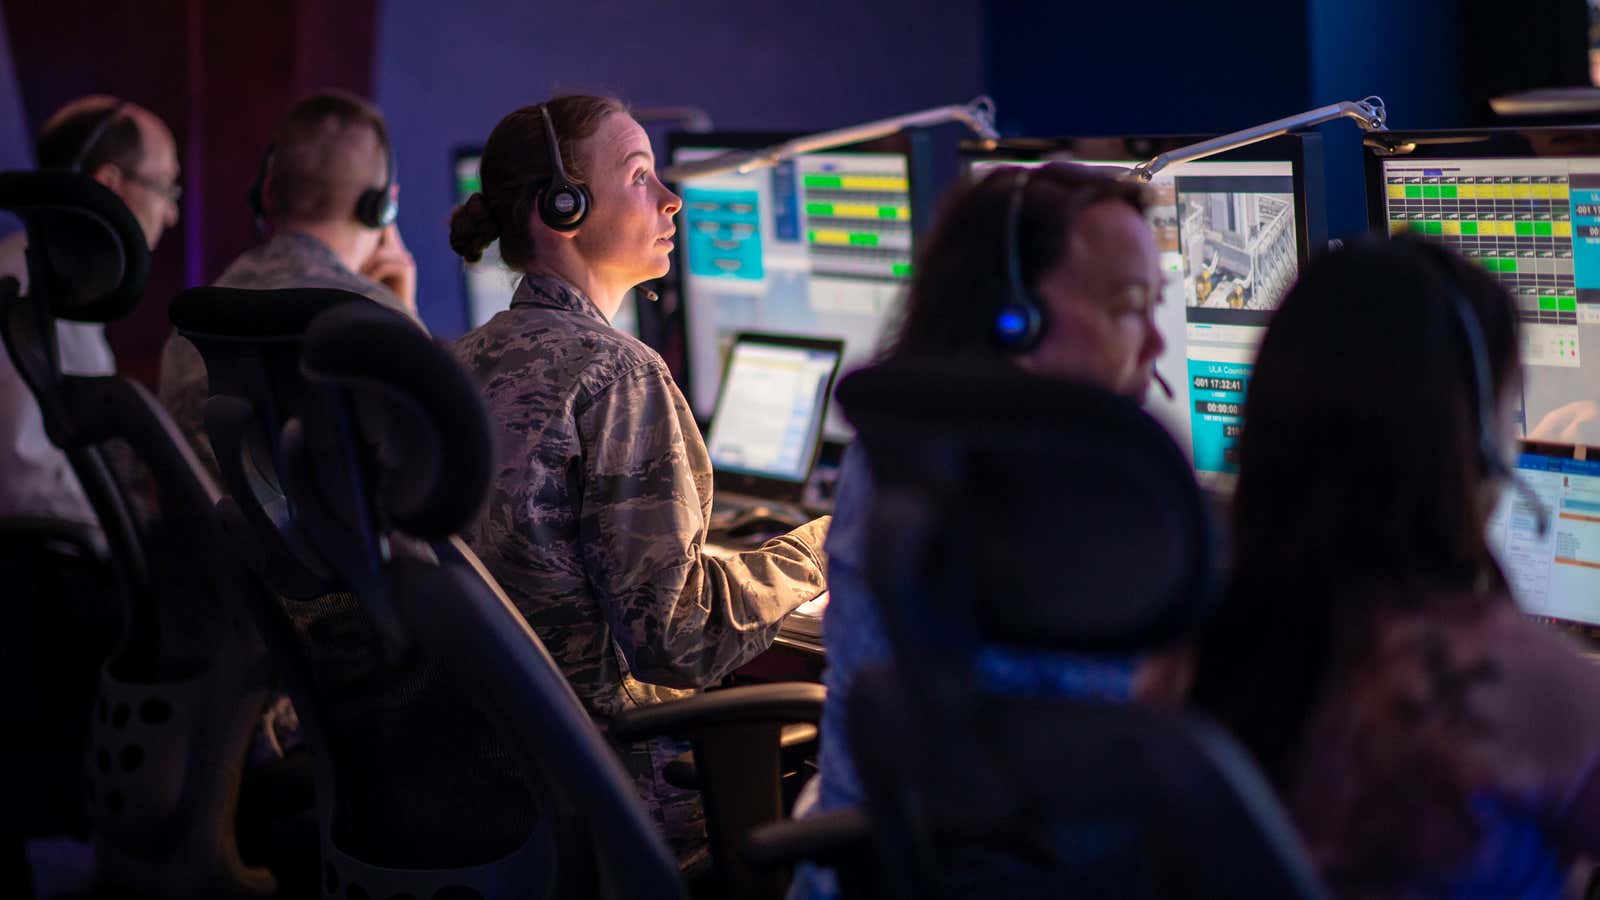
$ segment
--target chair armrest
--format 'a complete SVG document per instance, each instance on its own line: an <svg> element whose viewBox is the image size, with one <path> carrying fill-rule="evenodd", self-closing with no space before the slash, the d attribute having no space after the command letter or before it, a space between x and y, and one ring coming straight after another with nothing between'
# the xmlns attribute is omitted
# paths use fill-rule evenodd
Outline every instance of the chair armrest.
<svg viewBox="0 0 1600 900"><path fill-rule="evenodd" d="M665 765L662 771L663 778L672 786L687 790L698 790L702 788L693 750L681 754ZM782 726L779 739L779 750L800 752L795 748L805 748L805 753L814 753L819 731L816 725L808 723L794 723ZM791 757L785 756L786 761Z"/></svg>
<svg viewBox="0 0 1600 900"><path fill-rule="evenodd" d="M791 682L748 686L712 691L684 699L630 709L612 718L609 730L616 738L626 741L636 741L664 735L685 736L702 729L736 725L803 722L816 723L820 721L826 689L817 683Z"/></svg>
<svg viewBox="0 0 1600 900"><path fill-rule="evenodd" d="M811 815L804 818L763 825L754 829L745 845L744 856L753 865L764 868L789 865L803 860L831 866L858 857L869 849L872 836L871 820L862 809L851 807Z"/></svg>

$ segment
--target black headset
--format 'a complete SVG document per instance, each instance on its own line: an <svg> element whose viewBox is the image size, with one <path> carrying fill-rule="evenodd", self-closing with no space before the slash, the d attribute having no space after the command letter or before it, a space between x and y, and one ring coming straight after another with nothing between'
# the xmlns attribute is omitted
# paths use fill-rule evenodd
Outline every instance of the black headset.
<svg viewBox="0 0 1600 900"><path fill-rule="evenodd" d="M128 101L119 99L101 116L97 119L68 165L70 171L81 173L83 166L94 149L103 139L107 132L120 120L125 109L128 105Z"/></svg>
<svg viewBox="0 0 1600 900"><path fill-rule="evenodd" d="M543 123L552 170L549 181L536 184L534 201L541 220L550 228L564 232L575 230L582 224L590 209L591 197L585 186L570 179L563 164L556 132L547 104L540 104L539 109Z"/></svg>
<svg viewBox="0 0 1600 900"><path fill-rule="evenodd" d="M1005 235L1008 296L997 312L994 322L994 338L1003 350L1009 353L1024 353L1036 346L1045 331L1046 317L1044 310L1028 289L1023 280L1020 241L1021 214L1027 184L1033 169L1022 167L1013 185L1008 205Z"/></svg>
<svg viewBox="0 0 1600 900"><path fill-rule="evenodd" d="M1486 339L1479 316L1462 291L1454 272L1440 259L1431 266L1436 270L1457 328L1462 334L1471 365L1471 407L1477 415L1478 434L1476 444L1479 466L1485 477L1511 479L1511 466L1502 453L1499 442L1499 427L1492 384Z"/></svg>
<svg viewBox="0 0 1600 900"><path fill-rule="evenodd" d="M1456 275L1443 261L1435 261L1435 266L1452 312L1452 318L1463 335L1472 367L1471 389L1473 393L1472 406L1476 411L1478 421L1477 454L1480 469L1486 479L1504 481L1519 495L1535 516L1537 532L1542 539L1550 528L1550 510L1527 481L1517 476L1499 443L1499 425L1492 385L1487 343L1479 316L1464 294Z"/></svg>
<svg viewBox="0 0 1600 900"><path fill-rule="evenodd" d="M392 190L396 176L396 161L393 147L386 126L380 118L374 117L370 121L384 149L385 159L385 180L382 186L363 190L358 198L354 211L355 218L368 228L378 229L386 228L396 220L398 213L398 201ZM258 234L265 236L267 222L267 214L264 201L264 188L275 157L276 141L268 145L249 190L248 199Z"/></svg>

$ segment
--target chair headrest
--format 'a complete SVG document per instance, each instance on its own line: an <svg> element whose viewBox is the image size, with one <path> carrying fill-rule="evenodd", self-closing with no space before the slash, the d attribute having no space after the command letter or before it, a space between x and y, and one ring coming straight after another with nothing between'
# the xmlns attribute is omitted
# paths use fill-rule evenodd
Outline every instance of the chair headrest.
<svg viewBox="0 0 1600 900"><path fill-rule="evenodd" d="M477 385L451 354L404 316L372 303L344 304L319 315L307 333L301 366L309 380L349 389L357 425L366 443L377 448L377 462L383 473L376 499L389 519L414 536L429 539L440 539L465 528L476 516L488 494L493 462L489 420Z"/></svg>
<svg viewBox="0 0 1600 900"><path fill-rule="evenodd" d="M964 609L984 641L1069 651L1115 653L1147 648L1191 633L1212 613L1214 549L1209 513L1187 460L1166 430L1130 401L1086 385L1029 375L1009 367L946 362L895 362L856 372L841 382L837 396L869 455L881 495L898 490L931 500L898 513L902 517L938 516L939 522L903 522L930 535L926 591L945 592L945 608ZM896 528L894 506L882 504L881 527Z"/></svg>
<svg viewBox="0 0 1600 900"><path fill-rule="evenodd" d="M339 304L349 302L372 303L360 294L335 289L305 288L270 290L252 290L218 287L196 287L181 292L173 300L169 309L169 320L181 333L240 338L301 338L319 314Z"/></svg>
<svg viewBox="0 0 1600 900"><path fill-rule="evenodd" d="M24 223L31 258L29 292L47 297L51 313L57 318L82 322L112 322L131 312L144 293L150 262L145 236L136 219L117 195L87 175L61 171L12 171L0 173L0 208L16 214Z"/></svg>

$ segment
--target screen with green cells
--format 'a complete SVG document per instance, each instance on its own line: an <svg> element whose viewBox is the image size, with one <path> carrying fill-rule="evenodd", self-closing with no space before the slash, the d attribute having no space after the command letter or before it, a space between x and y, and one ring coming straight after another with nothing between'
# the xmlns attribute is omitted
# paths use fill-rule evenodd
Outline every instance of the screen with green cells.
<svg viewBox="0 0 1600 900"><path fill-rule="evenodd" d="M1438 239L1492 272L1518 300L1524 321L1576 325L1578 304L1578 254L1574 244L1573 177L1570 173L1518 171L1513 161L1506 160L1495 171L1474 173L1438 161L1391 167L1386 174L1386 201L1390 233L1414 232ZM1600 279L1595 277L1593 287L1600 288Z"/></svg>
<svg viewBox="0 0 1600 900"><path fill-rule="evenodd" d="M802 202L806 220L806 239L811 248L814 272L854 277L904 279L911 271L911 215L908 180L905 175L870 171L858 171L847 162L824 161L818 164L818 171L806 172L801 176Z"/></svg>
<svg viewBox="0 0 1600 900"><path fill-rule="evenodd" d="M1592 352L1600 333L1600 159L1573 157L1393 159L1383 160L1384 200L1389 233L1415 233L1445 244L1491 273L1515 299L1520 321L1524 374L1522 389L1524 435L1533 440L1575 441L1573 429L1600 408L1600 357ZM1583 355L1585 344L1591 351L1588 362Z"/></svg>
<svg viewBox="0 0 1600 900"><path fill-rule="evenodd" d="M709 419L714 409L728 350L741 331L842 339L845 370L867 363L880 345L912 270L913 212L909 157L904 153L839 151L803 155L745 173L736 170L691 177L676 186L685 201L679 221L682 298L690 400L697 415ZM705 147L680 144L674 148L674 162L689 162L721 152L710 134ZM851 436L843 416L832 409L824 429L830 439L844 441Z"/></svg>

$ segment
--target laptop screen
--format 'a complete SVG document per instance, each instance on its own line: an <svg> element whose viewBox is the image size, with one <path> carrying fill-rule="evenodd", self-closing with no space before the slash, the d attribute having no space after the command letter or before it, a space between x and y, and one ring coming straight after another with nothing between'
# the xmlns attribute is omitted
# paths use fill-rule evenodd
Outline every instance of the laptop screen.
<svg viewBox="0 0 1600 900"><path fill-rule="evenodd" d="M1547 525L1542 535L1539 528L1540 513L1514 492L1507 492L1489 526L1489 543L1506 572L1524 613L1589 626L1600 626L1600 449L1528 443L1518 460L1516 473L1539 498Z"/></svg>
<svg viewBox="0 0 1600 900"><path fill-rule="evenodd" d="M739 334L729 352L707 441L714 469L720 474L742 474L791 483L804 483L809 477L820 441L830 390L842 353L842 342L748 334Z"/></svg>

